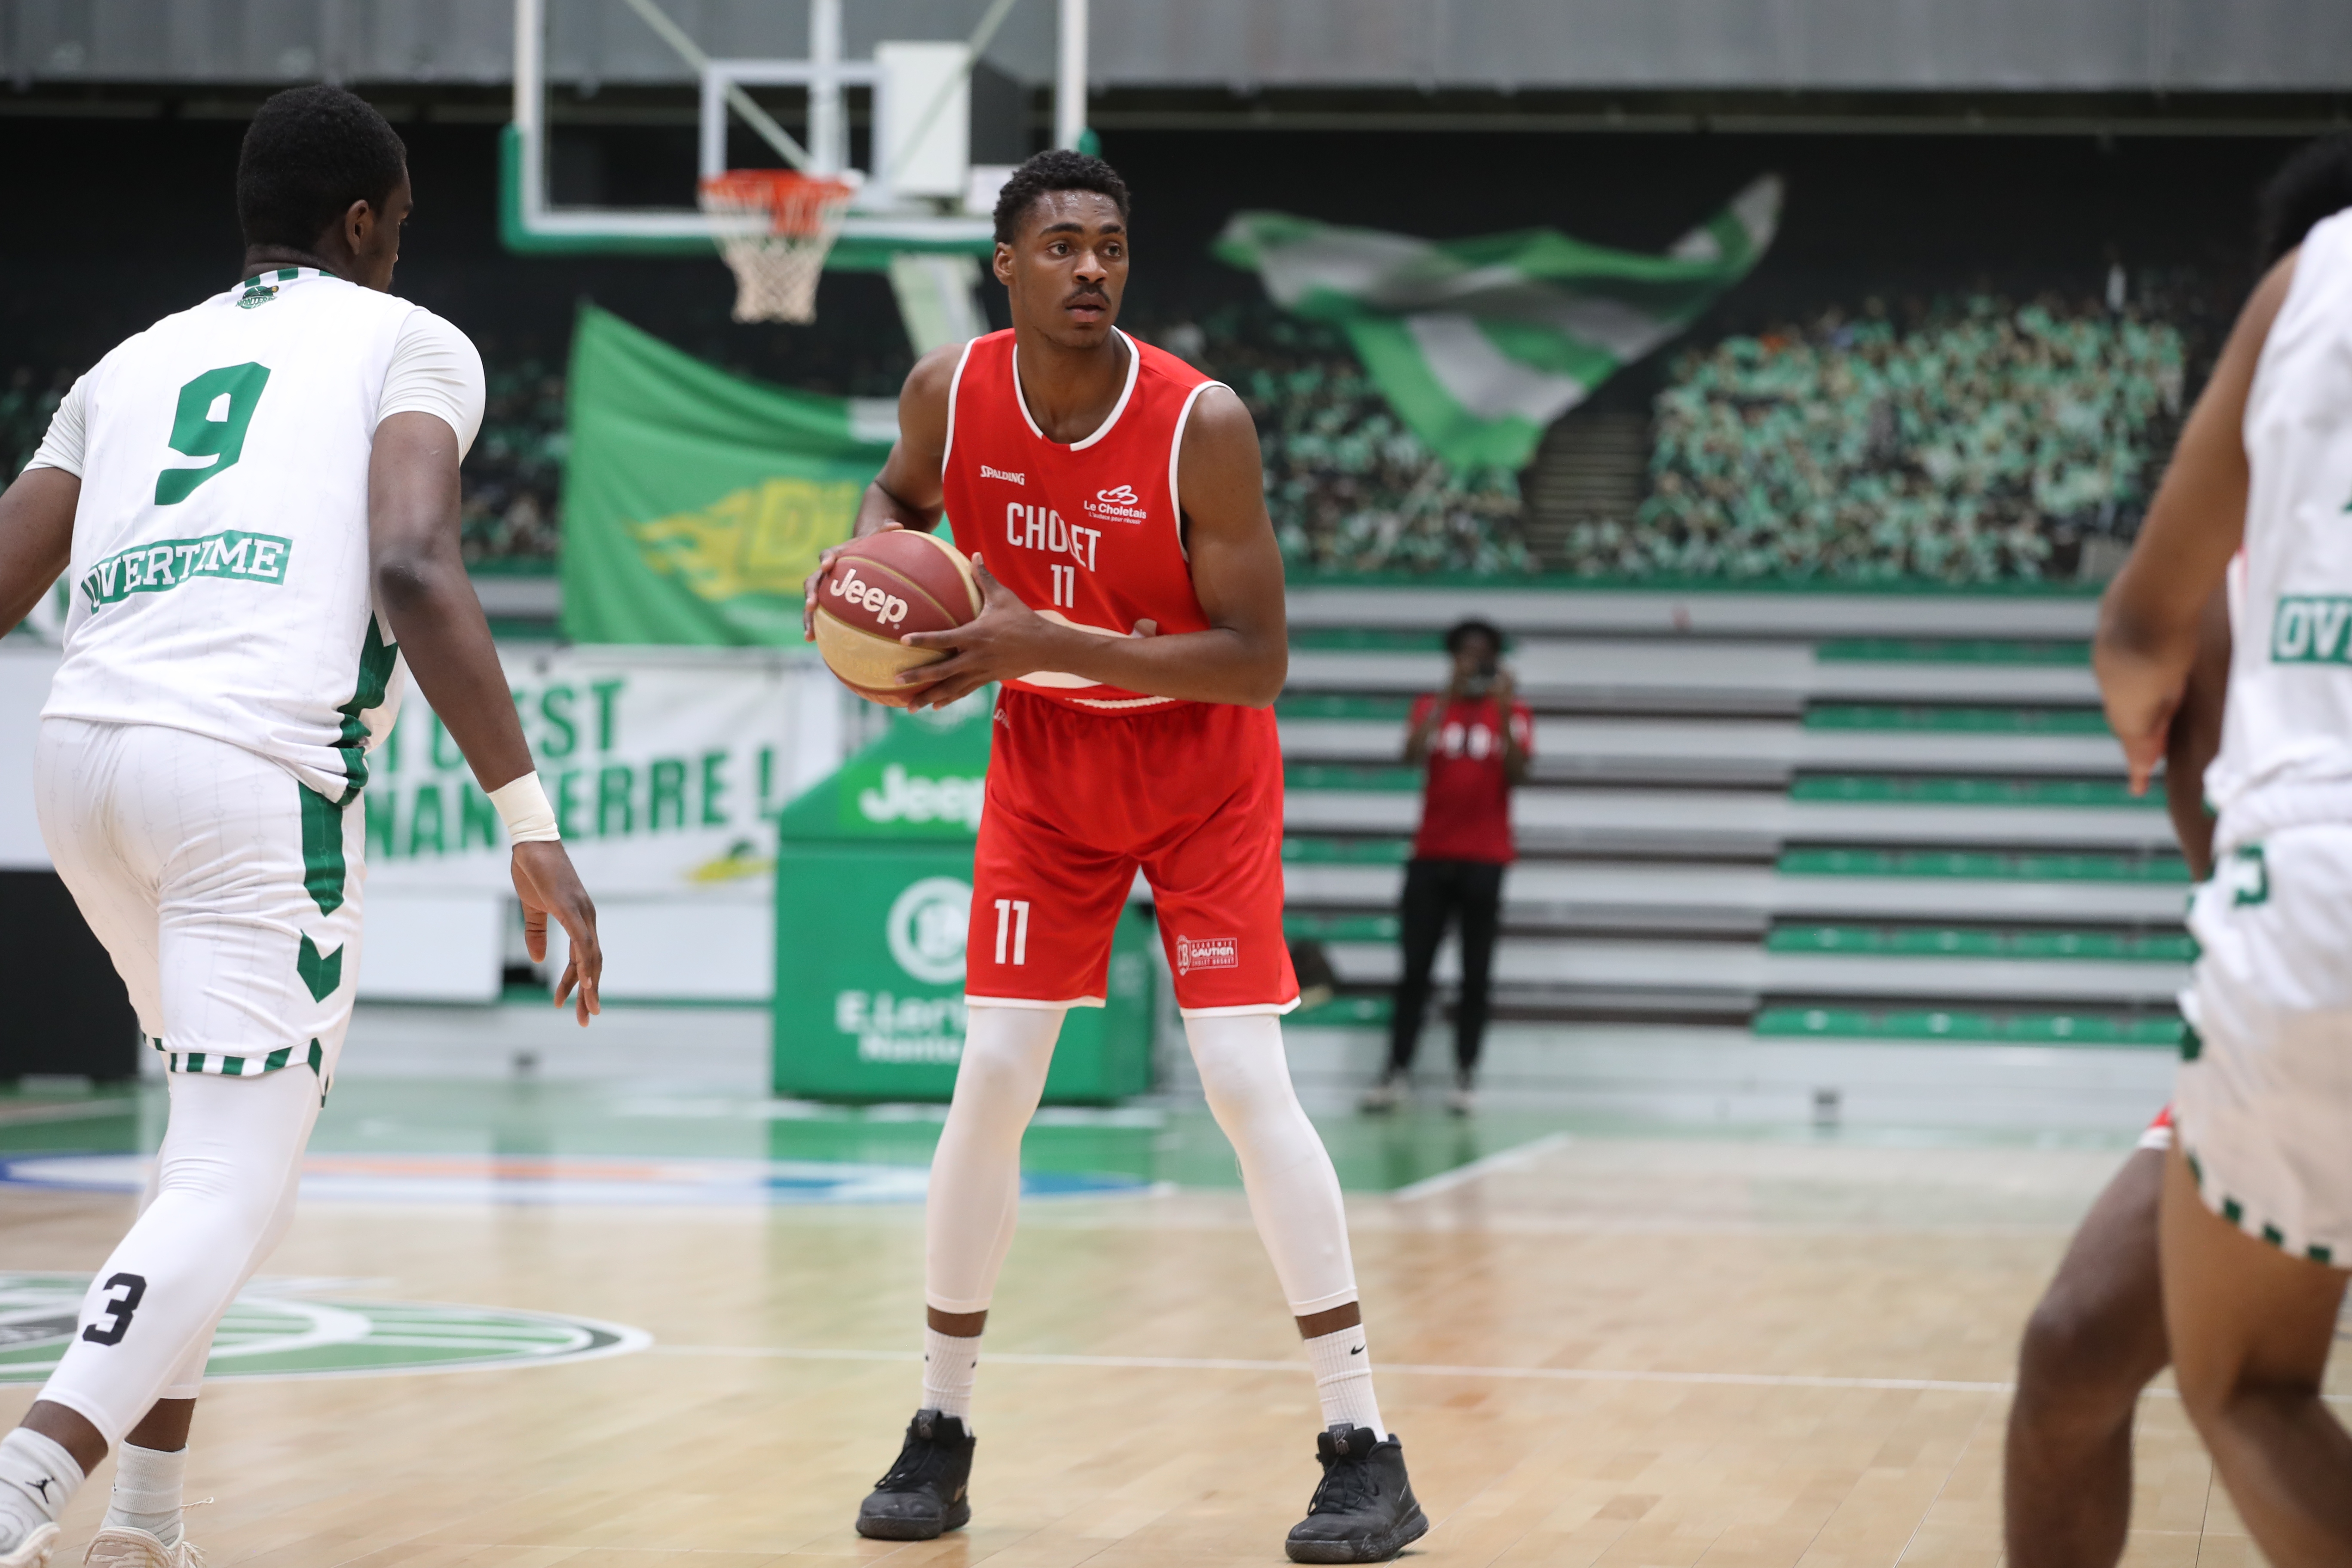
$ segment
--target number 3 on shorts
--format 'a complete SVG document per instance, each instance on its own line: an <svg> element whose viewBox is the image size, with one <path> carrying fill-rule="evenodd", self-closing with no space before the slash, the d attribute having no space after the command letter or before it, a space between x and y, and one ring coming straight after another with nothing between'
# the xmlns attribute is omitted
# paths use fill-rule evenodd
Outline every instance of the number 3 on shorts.
<svg viewBox="0 0 2352 1568"><path fill-rule="evenodd" d="M184 457L215 460L197 466L168 465L158 476L153 498L157 506L173 505L186 499L198 486L238 462L250 422L270 373L268 368L255 362L205 372L181 387L168 446Z"/></svg>
<svg viewBox="0 0 2352 1568"><path fill-rule="evenodd" d="M110 1346L120 1342L130 1326L136 1309L143 1298L147 1284L143 1277L124 1272L115 1274L107 1280L105 1288L110 1291L120 1289L123 1294L107 1301L104 1311L110 1321L103 1330L95 1322L85 1327L81 1337L88 1342Z"/></svg>

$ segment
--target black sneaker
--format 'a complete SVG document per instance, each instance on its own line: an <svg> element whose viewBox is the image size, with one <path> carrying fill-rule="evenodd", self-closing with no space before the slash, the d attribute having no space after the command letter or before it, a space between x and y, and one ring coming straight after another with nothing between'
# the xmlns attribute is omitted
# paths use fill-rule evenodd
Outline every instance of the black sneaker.
<svg viewBox="0 0 2352 1568"><path fill-rule="evenodd" d="M1289 1532L1285 1548L1292 1562L1315 1563L1351 1563L1386 1561L1427 1532L1428 1521L1412 1493L1396 1436L1379 1439L1370 1428L1336 1426L1317 1436L1318 1457L1325 1473L1311 1500L1307 1517Z"/></svg>
<svg viewBox="0 0 2352 1568"><path fill-rule="evenodd" d="M859 1535L877 1540L929 1541L968 1523L971 1517L968 1486L976 1440L961 1419L929 1410L919 1411L909 1424L898 1458L861 1505L856 1526Z"/></svg>

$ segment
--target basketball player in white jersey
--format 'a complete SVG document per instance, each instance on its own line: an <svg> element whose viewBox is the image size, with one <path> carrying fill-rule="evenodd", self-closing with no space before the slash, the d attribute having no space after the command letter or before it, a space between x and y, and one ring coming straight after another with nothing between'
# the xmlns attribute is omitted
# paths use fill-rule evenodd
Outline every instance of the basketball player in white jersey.
<svg viewBox="0 0 2352 1568"><path fill-rule="evenodd" d="M2003 1505L2008 1568L2115 1568L2126 1545L2133 1492L2132 1431L2141 1391L2169 1362L2160 1279L2158 1230L2166 1158L2174 1136L2169 1106L2150 1126L2084 1218L2024 1332L2005 1449ZM2242 567L2209 599L2201 616L2197 655L2168 726L2164 785L2168 807L2184 858L2198 882L2211 875L2214 819L2207 806L2204 778L2221 742L2234 616L2242 612ZM2298 245L2317 222L2352 206L2352 135L2338 133L2303 146L2259 192L2255 256L2264 271Z"/></svg>
<svg viewBox="0 0 2352 1568"><path fill-rule="evenodd" d="M2201 951L2182 1004L2187 1025L2158 1225L2165 1325L2180 1394L2241 1513L2270 1561L2284 1565L2352 1563L2352 1439L2319 1395L2352 1258L2352 212L2319 222L2256 288L2189 419L2136 547L2104 600L2095 658L2106 710L2138 790L2164 754L2196 655L2204 606L2242 546L2242 578L2219 753L2204 778L2215 809L2214 875L2198 889L2189 921Z"/></svg>
<svg viewBox="0 0 2352 1568"><path fill-rule="evenodd" d="M462 332L388 292L411 195L402 142L377 112L341 88L281 92L263 106L244 140L236 188L247 256L236 285L122 342L74 385L27 470L0 498L0 633L14 626L64 571L72 594L62 658L39 730L35 784L43 835L58 870L125 982L142 1029L168 1068L170 1117L147 1206L92 1282L67 1352L21 1426L0 1441L0 1568L41 1568L58 1543L58 1513L110 1447L121 1446L111 1507L84 1561L108 1568L194 1568L179 1514L187 1435L215 1323L290 1222L302 1151L334 1072L359 971L362 811L371 746L392 727L405 668L412 670L507 824L533 956L552 914L573 943L556 996L589 1021L601 968L593 909L560 842L458 548L458 467L484 408L481 363Z"/></svg>

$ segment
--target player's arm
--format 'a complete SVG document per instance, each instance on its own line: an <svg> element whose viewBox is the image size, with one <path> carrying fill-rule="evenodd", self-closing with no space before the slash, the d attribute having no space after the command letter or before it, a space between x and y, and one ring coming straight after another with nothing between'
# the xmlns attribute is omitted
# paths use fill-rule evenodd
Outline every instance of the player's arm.
<svg viewBox="0 0 2352 1568"><path fill-rule="evenodd" d="M2231 637L2226 588L2216 588L2200 613L2198 647L2167 738L2165 787L2167 808L2185 858L2195 879L2204 880L2211 872L2214 820L2204 805L2203 774L2220 747L2231 649Z"/></svg>
<svg viewBox="0 0 2352 1568"><path fill-rule="evenodd" d="M901 675L901 683L925 686L915 704L943 707L987 683L1045 670L1063 671L1127 689L1182 700L1261 707L1272 705L1286 678L1288 650L1282 561L1264 500L1262 463L1254 423L1241 400L1228 389L1213 385L1196 400L1179 446L1178 474L1193 587L1210 629L1191 633L1109 638L1055 624L1031 612L978 565L984 599L981 616L955 630L903 636L908 645L954 650L951 658Z"/></svg>
<svg viewBox="0 0 2352 1568"><path fill-rule="evenodd" d="M2242 538L2250 472L2242 433L2247 400L2262 348L2292 280L2295 256L2291 252L2260 282L2241 315L2207 385L2196 402L2131 553L2103 597L2093 658L2110 726L2123 746L2133 794L2142 794L2167 749L2168 731L2198 651L2200 615Z"/></svg>
<svg viewBox="0 0 2352 1568"><path fill-rule="evenodd" d="M74 521L81 482L79 476L60 468L44 467L26 469L0 496L0 636L5 636L28 615L68 565Z"/></svg>
<svg viewBox="0 0 2352 1568"><path fill-rule="evenodd" d="M421 691L460 749L487 794L535 772L482 607L467 576L460 549L460 440L449 423L435 413L400 412L384 418L375 431L370 470L369 510L372 575L376 600ZM593 907L560 841L515 842L511 874L525 913L527 948L534 961L546 957L546 921L552 914L571 938L570 959L554 992L558 1005L573 996L581 1025L600 1010L601 956Z"/></svg>
<svg viewBox="0 0 2352 1568"><path fill-rule="evenodd" d="M852 536L860 539L891 528L932 531L941 515L950 385L965 345L956 344L937 349L920 358L903 384L898 405L898 434L882 470L863 492ZM816 585L833 562L837 546L822 552L816 570L804 582L803 638L813 640Z"/></svg>

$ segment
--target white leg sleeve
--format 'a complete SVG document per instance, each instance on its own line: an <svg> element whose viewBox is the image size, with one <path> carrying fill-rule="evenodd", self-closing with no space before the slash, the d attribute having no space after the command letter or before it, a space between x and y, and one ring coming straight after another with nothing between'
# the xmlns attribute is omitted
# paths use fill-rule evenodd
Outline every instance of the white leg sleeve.
<svg viewBox="0 0 2352 1568"><path fill-rule="evenodd" d="M155 1195L99 1272L81 1309L76 1337L38 1397L62 1404L88 1418L111 1447L142 1418L159 1397L193 1397L214 1327L290 1221L299 1162L319 1110L320 1079L305 1065L253 1078L173 1073L170 1121L159 1157Z"/></svg>
<svg viewBox="0 0 2352 1568"><path fill-rule="evenodd" d="M987 1310L1017 1222L1020 1143L1038 1103L1064 1013L1058 1009L975 1005L971 1009L952 1101L930 1169L926 1215L926 1296L929 1306L944 1312L965 1313Z"/></svg>
<svg viewBox="0 0 2352 1568"><path fill-rule="evenodd" d="M157 1397L161 1400L195 1399L199 1396L219 1318L215 1319L192 1344ZM295 1215L300 1183L299 1152L288 1173L277 1208L245 1274L247 1281L281 1242Z"/></svg>
<svg viewBox="0 0 2352 1568"><path fill-rule="evenodd" d="M1187 1037L1212 1112L1236 1151L1253 1216L1294 1315L1304 1316L1353 1302L1357 1293L1340 1187L1327 1151L1298 1102L1286 1066L1279 1020L1269 1014L1186 1018Z"/></svg>

